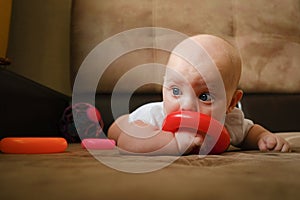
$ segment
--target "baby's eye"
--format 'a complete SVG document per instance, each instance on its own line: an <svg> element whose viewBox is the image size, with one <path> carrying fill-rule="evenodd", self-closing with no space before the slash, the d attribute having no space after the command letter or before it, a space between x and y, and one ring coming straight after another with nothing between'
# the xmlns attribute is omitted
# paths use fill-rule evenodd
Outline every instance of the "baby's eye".
<svg viewBox="0 0 300 200"><path fill-rule="evenodd" d="M172 87L172 92L174 96L178 96L182 94L181 90L178 88L174 87L173 89Z"/></svg>
<svg viewBox="0 0 300 200"><path fill-rule="evenodd" d="M199 97L200 100L203 101L212 101L213 100L212 96L208 93L202 93Z"/></svg>

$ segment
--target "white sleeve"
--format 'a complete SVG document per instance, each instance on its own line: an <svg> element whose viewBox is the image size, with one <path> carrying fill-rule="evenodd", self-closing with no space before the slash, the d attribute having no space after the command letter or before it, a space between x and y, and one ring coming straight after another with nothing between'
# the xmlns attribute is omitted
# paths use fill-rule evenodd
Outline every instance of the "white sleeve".
<svg viewBox="0 0 300 200"><path fill-rule="evenodd" d="M165 117L164 111L163 108L163 102L156 102L154 103L149 103L142 106L138 108L133 112L130 114L129 115L129 122L139 121L139 120L144 122L144 123L152 125L157 127L160 129L162 128L162 124Z"/></svg>
<svg viewBox="0 0 300 200"><path fill-rule="evenodd" d="M231 144L235 146L239 146L243 141L247 135L247 134L249 130L253 125L254 124L251 120L247 119L244 118L244 114L243 113L240 109L236 108L234 108L234 110L228 114L227 115L225 119L225 126L227 129L230 135L231 139Z"/></svg>

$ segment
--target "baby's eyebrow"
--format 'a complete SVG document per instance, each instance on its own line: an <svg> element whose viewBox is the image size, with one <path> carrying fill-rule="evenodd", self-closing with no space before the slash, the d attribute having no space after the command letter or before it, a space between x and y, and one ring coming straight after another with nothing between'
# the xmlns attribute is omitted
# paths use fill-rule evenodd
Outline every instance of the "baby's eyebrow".
<svg viewBox="0 0 300 200"><path fill-rule="evenodd" d="M205 80L203 79L199 79L201 80L198 80L196 84L201 87L206 87L207 85Z"/></svg>
<svg viewBox="0 0 300 200"><path fill-rule="evenodd" d="M190 80L191 84L191 85L194 89L195 87L198 88L204 88L205 87L206 89L207 86L206 81L202 78L196 78L198 79Z"/></svg>
<svg viewBox="0 0 300 200"><path fill-rule="evenodd" d="M192 85L192 87L196 90L201 92L201 91L205 90L209 92L210 93L215 93L218 89L217 90L217 86L216 82L207 80L206 82L203 78L202 80L199 80Z"/></svg>
<svg viewBox="0 0 300 200"><path fill-rule="evenodd" d="M180 84L173 81L164 81L163 86L164 87L169 88L170 90L171 87L178 86L179 88Z"/></svg>

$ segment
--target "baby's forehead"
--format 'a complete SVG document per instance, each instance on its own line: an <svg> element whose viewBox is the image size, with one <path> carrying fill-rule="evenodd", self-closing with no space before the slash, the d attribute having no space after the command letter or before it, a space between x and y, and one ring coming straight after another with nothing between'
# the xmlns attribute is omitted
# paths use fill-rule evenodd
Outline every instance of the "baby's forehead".
<svg viewBox="0 0 300 200"><path fill-rule="evenodd" d="M232 87L235 87L233 83L232 85L228 73L234 73L230 72L225 73L226 69L221 69L213 62L202 62L202 65L194 66L188 62L184 59L177 56L172 56L170 59L168 64L166 68L165 79L165 83L169 83L169 84L173 83L177 85L190 85L193 89L202 88L207 88L211 90L217 90L224 87L228 89ZM225 71L219 71L221 70L225 70Z"/></svg>
<svg viewBox="0 0 300 200"><path fill-rule="evenodd" d="M198 58L200 59L196 60L189 60L189 58L185 58L179 55L175 54L171 54L167 65L167 71L174 71L178 73L192 76L203 76L206 74L210 74L211 72L215 72L219 73L219 70L215 63L209 56L203 56Z"/></svg>
<svg viewBox="0 0 300 200"><path fill-rule="evenodd" d="M217 83L217 78L219 77L219 73L218 71L216 75L214 70L210 70L209 67L205 68L197 68L189 64L186 63L181 65L180 64L172 65L168 65L166 69L165 77L165 81L166 83L187 84L191 85L193 87L205 87L208 85L213 85L216 81Z"/></svg>

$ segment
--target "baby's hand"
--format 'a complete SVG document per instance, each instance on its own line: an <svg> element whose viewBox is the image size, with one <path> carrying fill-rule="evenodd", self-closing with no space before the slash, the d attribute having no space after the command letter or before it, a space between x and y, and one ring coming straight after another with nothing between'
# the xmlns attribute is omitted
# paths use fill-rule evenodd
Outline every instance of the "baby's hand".
<svg viewBox="0 0 300 200"><path fill-rule="evenodd" d="M192 132L186 131L180 131L175 133L175 136L180 154L187 154L191 152L194 149L201 146L203 142L203 138L202 136Z"/></svg>
<svg viewBox="0 0 300 200"><path fill-rule="evenodd" d="M279 136L276 135L268 132L264 132L259 139L257 144L259 149L262 151L277 151L286 152L290 152L291 150L289 143L285 140Z"/></svg>

